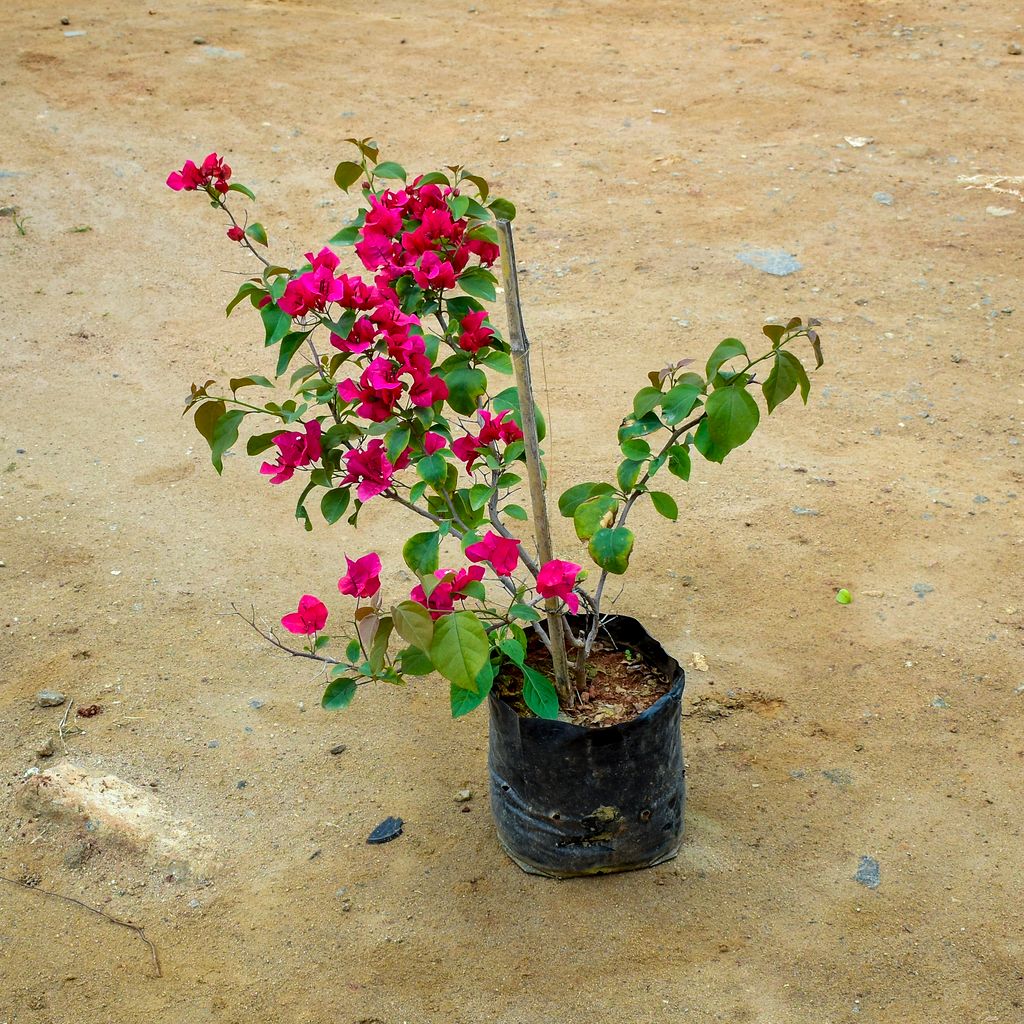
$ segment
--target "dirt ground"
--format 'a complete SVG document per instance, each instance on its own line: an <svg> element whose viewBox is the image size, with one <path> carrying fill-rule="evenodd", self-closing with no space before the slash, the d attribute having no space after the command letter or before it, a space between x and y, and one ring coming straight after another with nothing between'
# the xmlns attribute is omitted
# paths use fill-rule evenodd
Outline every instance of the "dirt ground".
<svg viewBox="0 0 1024 1024"><path fill-rule="evenodd" d="M220 3L6 2L0 46L0 201L20 212L1 218L0 647L0 874L38 889L0 883L0 1023L574 1024L578 1022L1011 1022L1024 1020L1021 821L1024 759L1020 306L1023 205L1013 197L964 188L958 175L1024 173L1020 125L1024 32L1013 4L653 2ZM819 315L827 357L806 410L789 403L723 468L700 462L681 497L680 523L638 516L639 546L617 608L643 618L676 656L707 661L689 672L684 723L689 785L686 844L678 860L646 872L562 884L523 875L498 850L486 802L485 716L451 721L440 681L363 693L346 714L322 713L313 672L270 651L231 612L232 601L277 618L304 592L332 594L347 551L381 550L385 588L400 593L402 516L384 509L355 541L344 527L305 534L292 519L295 490L271 489L242 455L216 479L204 444L179 411L190 382L241 370L268 373L254 319L220 315L243 266L199 200L163 188L167 172L216 148L257 192L275 252L292 262L333 234L353 206L330 178L348 135L371 135L410 169L468 163L517 204L524 296L552 438L551 475L557 490L614 464L614 426L648 369L709 351L725 335L754 339L769 316ZM44 686L105 708L52 757L148 788L166 812L209 840L216 863L178 873L101 841L79 867L86 833L26 812L15 793L63 711L34 703ZM139 935L37 890L57 892L145 926L163 965L158 979ZM803 269L774 277L738 260L749 249L785 249ZM386 846L366 846L365 835L389 814L406 819L405 835ZM578 553L572 531L559 522L560 556ZM452 796L472 789L469 814Z"/></svg>

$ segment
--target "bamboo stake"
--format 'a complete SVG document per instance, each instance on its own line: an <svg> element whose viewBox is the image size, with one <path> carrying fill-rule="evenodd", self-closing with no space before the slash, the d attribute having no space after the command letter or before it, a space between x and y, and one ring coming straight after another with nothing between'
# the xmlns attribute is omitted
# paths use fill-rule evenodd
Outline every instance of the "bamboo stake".
<svg viewBox="0 0 1024 1024"><path fill-rule="evenodd" d="M530 494L539 565L543 565L553 559L550 525L548 520L536 422L534 397L529 357L529 345L522 317L512 227L510 221L497 219L496 223L501 253L502 280L504 289L512 360L516 381L524 439L528 486ZM568 707L571 701L568 663L563 619L558 611L559 601L553 598L544 601L551 643L556 690L562 707Z"/></svg>

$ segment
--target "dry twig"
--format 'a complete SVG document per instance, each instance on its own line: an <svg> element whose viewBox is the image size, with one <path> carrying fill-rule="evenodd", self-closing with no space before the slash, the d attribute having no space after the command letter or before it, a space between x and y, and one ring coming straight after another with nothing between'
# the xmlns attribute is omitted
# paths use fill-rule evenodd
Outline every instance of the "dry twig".
<svg viewBox="0 0 1024 1024"><path fill-rule="evenodd" d="M64 895L29 885L21 881L0 875L0 880L27 890L31 892L73 904L101 917L113 924L130 930L136 933L148 947L151 955L154 969L154 977L162 978L162 970L157 947L146 935L143 927L130 922L119 919L74 897Z"/></svg>

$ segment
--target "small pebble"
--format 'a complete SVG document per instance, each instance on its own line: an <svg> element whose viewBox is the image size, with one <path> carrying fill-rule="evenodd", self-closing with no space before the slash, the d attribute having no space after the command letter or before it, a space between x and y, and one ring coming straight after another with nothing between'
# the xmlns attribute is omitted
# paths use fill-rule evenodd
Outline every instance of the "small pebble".
<svg viewBox="0 0 1024 1024"><path fill-rule="evenodd" d="M70 25L70 18L66 17L62 17L60 20L60 24L64 26Z"/></svg>
<svg viewBox="0 0 1024 1024"><path fill-rule="evenodd" d="M822 775L837 786L844 787L851 785L853 780L851 775L848 771L841 769L822 770Z"/></svg>
<svg viewBox="0 0 1024 1024"><path fill-rule="evenodd" d="M976 504L984 504L988 503L990 499L987 496L979 494L974 496L973 501Z"/></svg>
<svg viewBox="0 0 1024 1024"><path fill-rule="evenodd" d="M454 802L460 803L468 801L472 799L473 794L470 789L464 789L457 791L453 798Z"/></svg>
<svg viewBox="0 0 1024 1024"><path fill-rule="evenodd" d="M937 695L931 702L931 707L942 709L948 709L949 705L943 697Z"/></svg>
<svg viewBox="0 0 1024 1024"><path fill-rule="evenodd" d="M798 516L806 516L815 517L819 515L818 510L798 506L794 506L791 511Z"/></svg>
<svg viewBox="0 0 1024 1024"><path fill-rule="evenodd" d="M41 758L48 758L54 755L56 751L56 743L51 735L36 749L36 755Z"/></svg>
<svg viewBox="0 0 1024 1024"><path fill-rule="evenodd" d="M1007 53L1010 55L1021 55L1024 50L1019 42L1011 42L1007 48Z"/></svg>
<svg viewBox="0 0 1024 1024"><path fill-rule="evenodd" d="M334 746L330 749L329 753L332 755L339 755L347 750L347 745L343 743Z"/></svg>
<svg viewBox="0 0 1024 1024"><path fill-rule="evenodd" d="M247 787L247 780L239 780L236 784L236 789L240 790Z"/></svg>
<svg viewBox="0 0 1024 1024"><path fill-rule="evenodd" d="M873 194L873 199L878 203L885 206L892 206L894 203L894 198L891 194L884 192L877 192Z"/></svg>
<svg viewBox="0 0 1024 1024"><path fill-rule="evenodd" d="M211 740L207 743L207 747L211 749L216 749L220 745L218 740Z"/></svg>
<svg viewBox="0 0 1024 1024"><path fill-rule="evenodd" d="M37 705L41 707L55 707L63 705L66 700L66 695L58 691L52 690L42 690L37 693L36 698Z"/></svg>
<svg viewBox="0 0 1024 1024"><path fill-rule="evenodd" d="M250 707L255 709L259 709L263 707L265 702L257 698L253 698L248 702Z"/></svg>
<svg viewBox="0 0 1024 1024"><path fill-rule="evenodd" d="M192 40L194 45L205 45L208 41L203 37L196 37Z"/></svg>
<svg viewBox="0 0 1024 1024"><path fill-rule="evenodd" d="M390 816L381 822L369 835L366 842L372 845L383 844L395 839L402 834L404 822L401 818Z"/></svg>
<svg viewBox="0 0 1024 1024"><path fill-rule="evenodd" d="M935 587L927 583L915 583L912 588L919 599L923 599L928 594L934 592Z"/></svg>

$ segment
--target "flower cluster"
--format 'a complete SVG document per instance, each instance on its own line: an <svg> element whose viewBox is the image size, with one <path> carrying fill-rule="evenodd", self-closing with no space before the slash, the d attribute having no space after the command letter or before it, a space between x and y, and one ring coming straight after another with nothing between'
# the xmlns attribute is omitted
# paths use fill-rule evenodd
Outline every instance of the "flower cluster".
<svg viewBox="0 0 1024 1024"><path fill-rule="evenodd" d="M166 181L167 186L176 191L194 191L212 186L217 192L223 195L229 191L228 181L231 175L231 168L215 153L210 153L198 167L192 160L187 160L181 170L173 172L169 175Z"/></svg>
<svg viewBox="0 0 1024 1024"><path fill-rule="evenodd" d="M510 418L511 414L509 410L504 410L496 416L487 410L481 410L478 415L483 426L479 434L475 435L469 433L453 442L451 451L465 464L467 472L472 473L475 461L491 446L500 443L507 445L524 437L519 426Z"/></svg>
<svg viewBox="0 0 1024 1024"><path fill-rule="evenodd" d="M261 474L271 476L271 484L281 484L291 479L296 469L308 466L322 457L322 432L320 423L315 419L304 425L305 433L290 431L275 435L272 442L280 449L276 463L264 462L260 470Z"/></svg>

